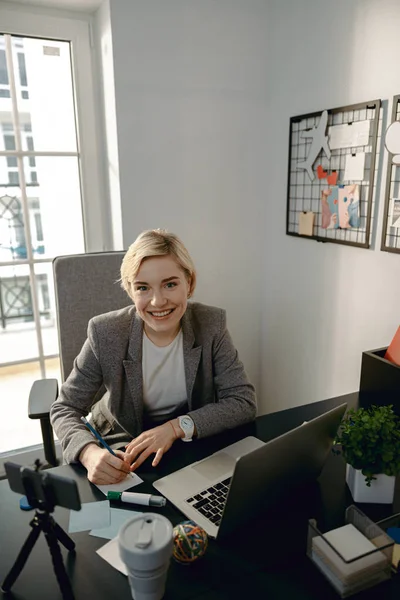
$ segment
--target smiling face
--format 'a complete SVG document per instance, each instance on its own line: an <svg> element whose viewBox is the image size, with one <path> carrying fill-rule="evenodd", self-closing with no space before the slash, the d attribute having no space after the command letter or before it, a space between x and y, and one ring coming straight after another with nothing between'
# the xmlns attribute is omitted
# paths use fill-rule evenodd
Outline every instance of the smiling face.
<svg viewBox="0 0 400 600"><path fill-rule="evenodd" d="M190 284L183 271L173 257L169 255L151 257L142 261L141 265L133 281L131 291L136 310L144 322L144 328L148 337L157 345L167 345L174 339L180 328L180 321L186 310L188 296L190 292Z"/></svg>

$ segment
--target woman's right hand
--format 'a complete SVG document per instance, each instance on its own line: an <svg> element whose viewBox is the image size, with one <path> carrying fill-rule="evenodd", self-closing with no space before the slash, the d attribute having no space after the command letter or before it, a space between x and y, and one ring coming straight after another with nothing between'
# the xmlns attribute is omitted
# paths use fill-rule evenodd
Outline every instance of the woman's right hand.
<svg viewBox="0 0 400 600"><path fill-rule="evenodd" d="M116 456L101 448L94 443L84 447L79 456L79 460L87 470L87 477L92 483L102 485L107 484L118 483L125 479L127 474L130 473L130 463L125 462L125 453L118 450L115 451Z"/></svg>

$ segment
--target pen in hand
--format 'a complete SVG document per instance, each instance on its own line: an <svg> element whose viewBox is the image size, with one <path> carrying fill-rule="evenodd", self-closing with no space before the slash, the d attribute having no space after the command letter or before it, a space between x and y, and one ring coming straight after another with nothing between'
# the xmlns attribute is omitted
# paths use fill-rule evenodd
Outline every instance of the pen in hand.
<svg viewBox="0 0 400 600"><path fill-rule="evenodd" d="M113 450L107 443L94 428L88 421L83 415L80 419L89 430L96 438L105 449L118 458L119 458ZM130 476L134 478L134 474L130 472Z"/></svg>

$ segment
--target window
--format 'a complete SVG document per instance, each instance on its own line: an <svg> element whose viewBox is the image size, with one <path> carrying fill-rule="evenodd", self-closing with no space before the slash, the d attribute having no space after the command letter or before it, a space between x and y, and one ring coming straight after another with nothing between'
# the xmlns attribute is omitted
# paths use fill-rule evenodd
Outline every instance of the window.
<svg viewBox="0 0 400 600"><path fill-rule="evenodd" d="M13 151L16 150L15 135L11 133L13 130L13 123L2 123L2 130L8 132L3 136L4 144L4 149ZM6 162L11 174L8 179L10 184L14 184L18 185L19 180L18 171L18 164L17 157L13 156L6 156ZM34 141L32 135L30 135L31 131L31 124L25 124L25 126L22 130L21 133L23 148L30 152L34 152ZM26 175L28 184L37 184L38 180L36 171L31 171L27 170ZM33 169L36 169L36 160L34 156L28 156L27 158L28 164L26 165Z"/></svg>
<svg viewBox="0 0 400 600"><path fill-rule="evenodd" d="M6 55L5 50L1 49L0 49L0 84L8 85L9 84L7 68Z"/></svg>
<svg viewBox="0 0 400 600"><path fill-rule="evenodd" d="M43 231L42 226L41 217L40 213L35 213L34 217L35 221L36 233L36 237L38 241L43 241Z"/></svg>
<svg viewBox="0 0 400 600"><path fill-rule="evenodd" d="M101 127L97 121L99 109L94 91L93 70L94 58L89 39L88 17L70 19L46 14L27 7L24 11L4 7L0 1L0 281L0 295L4 313L0 317L0 398L12 392L2 389L4 368L11 363L16 364L30 376L18 377L20 383L45 376L58 377L58 352L58 339L55 323L55 304L51 262L54 254L101 250L110 246L106 222L102 219L107 205L102 185L100 145L96 136ZM7 406L7 419L0 426L0 454L5 451L42 442L38 422L28 420L26 406L29 390L28 385L25 392L19 386L11 395L16 399ZM14 77L10 79L7 67L11 55ZM56 52L43 52L43 46L60 49ZM75 111L78 115L79 131L76 127ZM19 31L18 37L6 32ZM12 118L17 109L17 122ZM72 72L76 81L75 90Z"/></svg>
<svg viewBox="0 0 400 600"><path fill-rule="evenodd" d="M4 142L5 150L16 150L15 139L14 135L4 135Z"/></svg>
<svg viewBox="0 0 400 600"><path fill-rule="evenodd" d="M17 168L18 164L17 163L17 159L16 157L8 156L6 158L8 168L9 167Z"/></svg>
<svg viewBox="0 0 400 600"><path fill-rule="evenodd" d="M17 171L9 171L8 173L8 177L9 183L14 185L19 186L19 175Z"/></svg>
<svg viewBox="0 0 400 600"><path fill-rule="evenodd" d="M20 84L25 87L28 85L27 80L26 67L25 62L25 58L24 54L19 52L17 55L18 59L18 63L20 80Z"/></svg>
<svg viewBox="0 0 400 600"><path fill-rule="evenodd" d="M27 149L32 152L34 151L34 146L33 137L31 136L26 136ZM34 167L36 166L35 158L31 156L29 158L29 166Z"/></svg>

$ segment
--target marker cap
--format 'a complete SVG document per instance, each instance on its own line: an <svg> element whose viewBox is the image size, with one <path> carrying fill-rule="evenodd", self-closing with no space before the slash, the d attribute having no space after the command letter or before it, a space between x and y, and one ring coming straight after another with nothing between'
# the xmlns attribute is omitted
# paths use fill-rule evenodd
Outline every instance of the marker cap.
<svg viewBox="0 0 400 600"><path fill-rule="evenodd" d="M122 492L114 491L109 491L108 490L107 495L108 500L120 500L122 495Z"/></svg>

